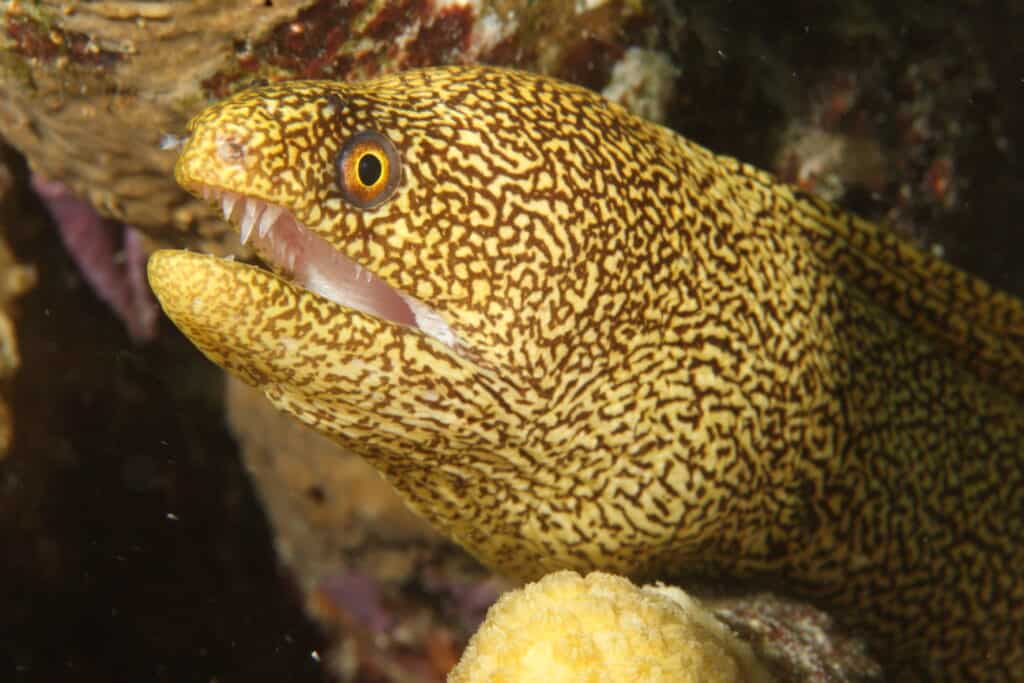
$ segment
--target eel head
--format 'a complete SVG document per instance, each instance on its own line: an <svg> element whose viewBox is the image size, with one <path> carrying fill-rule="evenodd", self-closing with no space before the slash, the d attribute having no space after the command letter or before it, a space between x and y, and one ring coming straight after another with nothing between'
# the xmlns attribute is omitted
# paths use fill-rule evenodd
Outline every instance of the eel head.
<svg viewBox="0 0 1024 683"><path fill-rule="evenodd" d="M362 455L395 484L411 506L487 562L517 574L534 575L556 567L633 569L679 529L675 519L629 518L616 496L673 497L665 472L682 473L650 459L683 438L655 414L664 402L658 364L678 368L679 360L659 355L663 322L679 299L673 254L658 191L677 192L646 150L662 133L588 91L539 77L497 69L466 67L407 72L358 84L318 81L294 82L248 90L210 108L193 119L175 171L179 184L218 207L273 271L210 256L168 251L155 253L149 267L151 283L170 318L211 360L263 390L275 405Z"/></svg>

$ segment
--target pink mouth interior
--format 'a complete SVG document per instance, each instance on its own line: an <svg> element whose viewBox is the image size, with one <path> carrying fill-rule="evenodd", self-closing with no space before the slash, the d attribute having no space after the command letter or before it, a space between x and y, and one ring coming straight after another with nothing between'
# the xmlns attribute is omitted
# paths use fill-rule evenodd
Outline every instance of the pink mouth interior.
<svg viewBox="0 0 1024 683"><path fill-rule="evenodd" d="M438 313L420 301L393 288L366 268L346 257L302 224L285 208L232 192L205 187L200 192L206 199L219 201L225 218L238 226L243 245L251 240L255 249L267 260L302 287L336 303L403 326L418 329L446 344L453 345L456 340L454 334Z"/></svg>

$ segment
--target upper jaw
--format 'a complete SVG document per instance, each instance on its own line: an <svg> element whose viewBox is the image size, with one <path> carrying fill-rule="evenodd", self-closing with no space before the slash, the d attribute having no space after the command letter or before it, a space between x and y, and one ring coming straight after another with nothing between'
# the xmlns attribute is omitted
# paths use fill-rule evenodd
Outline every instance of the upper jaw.
<svg viewBox="0 0 1024 683"><path fill-rule="evenodd" d="M346 307L358 310L386 321L418 330L453 349L461 344L460 339L438 312L420 300L389 285L370 270L346 257L302 223L287 208L250 196L208 185L198 185L190 189L206 200L218 204L225 218L238 228L242 245L249 244L274 267L304 288L324 298Z"/></svg>

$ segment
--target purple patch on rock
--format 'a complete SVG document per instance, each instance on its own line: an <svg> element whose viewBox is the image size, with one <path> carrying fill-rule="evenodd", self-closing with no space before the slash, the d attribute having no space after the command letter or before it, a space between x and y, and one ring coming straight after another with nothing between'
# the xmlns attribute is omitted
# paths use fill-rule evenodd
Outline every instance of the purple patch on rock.
<svg viewBox="0 0 1024 683"><path fill-rule="evenodd" d="M482 623L489 609L507 588L502 582L491 579L467 579L459 577L453 577L428 568L423 575L424 586L431 591L446 596L450 606L459 618L460 622L474 630Z"/></svg>
<svg viewBox="0 0 1024 683"><path fill-rule="evenodd" d="M319 591L338 609L344 612L359 625L376 634L386 633L395 627L395 618L383 607L380 592L371 577L359 571L346 571L326 577L320 584Z"/></svg>
<svg viewBox="0 0 1024 683"><path fill-rule="evenodd" d="M90 204L74 195L64 184L36 173L31 178L31 185L44 203L51 217L57 225L63 243L90 286L100 299L107 303L124 325L134 342L141 343L152 340L157 332L158 308L145 276L146 257L141 236L135 228L100 216Z"/></svg>

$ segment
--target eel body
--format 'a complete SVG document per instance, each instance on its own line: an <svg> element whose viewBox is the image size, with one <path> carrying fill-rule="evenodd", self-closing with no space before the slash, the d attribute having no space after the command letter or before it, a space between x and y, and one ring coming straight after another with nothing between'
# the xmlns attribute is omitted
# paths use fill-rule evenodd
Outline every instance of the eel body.
<svg viewBox="0 0 1024 683"><path fill-rule="evenodd" d="M868 636L891 674L934 679L1024 679L1024 308L1020 301L746 164L719 156L586 91L548 78L486 67L452 67L402 73L359 84L294 82L242 92L195 117L175 172L183 187L216 203L275 271L185 252L159 252L150 259L150 280L167 314L210 359L263 390L275 405L365 457L398 488L410 505L487 564L524 579L560 568L599 569L650 578L723 578L811 599Z"/></svg>

